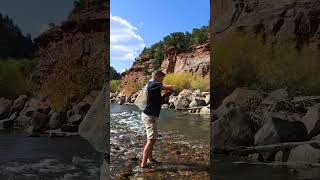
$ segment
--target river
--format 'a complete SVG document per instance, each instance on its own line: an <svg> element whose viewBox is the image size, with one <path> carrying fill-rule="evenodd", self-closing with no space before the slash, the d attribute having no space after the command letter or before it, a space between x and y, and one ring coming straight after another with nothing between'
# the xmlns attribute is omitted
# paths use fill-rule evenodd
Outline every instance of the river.
<svg viewBox="0 0 320 180"><path fill-rule="evenodd" d="M100 170L102 155L94 150L85 140L78 136L72 137L51 138L45 137L28 137L27 134L22 133L4 132L0 132L0 179L3 180L94 180L98 180L100 175Z"/></svg>

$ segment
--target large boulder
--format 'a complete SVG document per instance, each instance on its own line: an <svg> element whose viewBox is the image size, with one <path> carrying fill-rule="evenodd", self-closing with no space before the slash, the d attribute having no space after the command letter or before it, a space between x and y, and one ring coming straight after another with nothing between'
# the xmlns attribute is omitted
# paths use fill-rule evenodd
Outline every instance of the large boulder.
<svg viewBox="0 0 320 180"><path fill-rule="evenodd" d="M21 111L24 107L28 99L29 98L25 95L20 95L16 100L15 99L13 103L12 110L10 111L14 112Z"/></svg>
<svg viewBox="0 0 320 180"><path fill-rule="evenodd" d="M90 104L86 102L82 101L80 102L75 106L72 108L72 114L78 114L82 116L83 116L87 113L90 108Z"/></svg>
<svg viewBox="0 0 320 180"><path fill-rule="evenodd" d="M73 115L69 118L68 119L68 123L74 125L79 125L82 119L82 116L79 114L75 114Z"/></svg>
<svg viewBox="0 0 320 180"><path fill-rule="evenodd" d="M292 149L289 156L288 161L289 162L299 162L308 163L312 163L316 164L320 162L320 147L318 143L318 146L313 146L309 144L303 144Z"/></svg>
<svg viewBox="0 0 320 180"><path fill-rule="evenodd" d="M16 125L18 128L22 128L23 129L29 126L31 123L32 118L25 115L19 115L15 121L16 121Z"/></svg>
<svg viewBox="0 0 320 180"><path fill-rule="evenodd" d="M204 98L206 104L209 104L210 102L210 94L209 94L205 96L205 100Z"/></svg>
<svg viewBox="0 0 320 180"><path fill-rule="evenodd" d="M51 109L48 102L46 98L39 96L33 96L35 97L31 97L29 101L27 101L23 109L20 113L21 114L25 114L35 112L39 112L44 114L48 114L49 113Z"/></svg>
<svg viewBox="0 0 320 180"><path fill-rule="evenodd" d="M266 145L278 143L289 142L293 142L302 141L306 140L307 134L307 130L302 122L296 121L291 122L291 121L284 120L277 118L272 118L272 120L263 125L258 131L255 135L255 145Z"/></svg>
<svg viewBox="0 0 320 180"><path fill-rule="evenodd" d="M6 118L9 115L12 104L12 101L2 97L1 99L0 97L0 119Z"/></svg>
<svg viewBox="0 0 320 180"><path fill-rule="evenodd" d="M270 93L269 94L261 103L261 104L268 105L272 105L280 101L286 101L288 98L288 93L286 89L278 89L280 90L273 91Z"/></svg>
<svg viewBox="0 0 320 180"><path fill-rule="evenodd" d="M228 107L232 104L241 106L245 104L250 100L248 99L261 99L262 97L262 96L259 92L245 88L236 88L232 93L223 100L222 105L217 108L214 112L217 117L219 117L227 113L228 113Z"/></svg>
<svg viewBox="0 0 320 180"><path fill-rule="evenodd" d="M309 108L307 113L301 120L304 124L308 132L308 135L309 139L319 134L320 132L320 103Z"/></svg>
<svg viewBox="0 0 320 180"><path fill-rule="evenodd" d="M99 95L99 91L91 91L90 94L85 97L82 101L83 102L88 103L86 104L92 105L97 96Z"/></svg>
<svg viewBox="0 0 320 180"><path fill-rule="evenodd" d="M34 130L35 131L39 131L44 128L47 128L48 126L49 121L50 117L48 115L38 112L32 112L31 117L32 118L31 125L33 126Z"/></svg>
<svg viewBox="0 0 320 180"><path fill-rule="evenodd" d="M197 98L194 98L189 105L189 107L192 107L205 106L206 104L205 100Z"/></svg>
<svg viewBox="0 0 320 180"><path fill-rule="evenodd" d="M201 108L199 114L210 114L210 106L206 106L206 107Z"/></svg>
<svg viewBox="0 0 320 180"><path fill-rule="evenodd" d="M253 145L254 141L254 136L255 132L253 127L252 125L252 121L247 114L238 107L234 107L228 111L228 113L224 115L217 120L212 123L211 132L211 144L216 148L222 148L226 146L249 146Z"/></svg>
<svg viewBox="0 0 320 180"><path fill-rule="evenodd" d="M186 89L185 89L181 91L174 102L173 103L176 109L177 108L188 108L190 103L191 103L192 99L191 98L192 92L193 94L192 90Z"/></svg>

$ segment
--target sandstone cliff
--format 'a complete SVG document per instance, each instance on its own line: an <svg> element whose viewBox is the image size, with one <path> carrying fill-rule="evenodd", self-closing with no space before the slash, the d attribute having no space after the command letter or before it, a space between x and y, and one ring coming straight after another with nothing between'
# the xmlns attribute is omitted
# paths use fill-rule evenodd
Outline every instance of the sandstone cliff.
<svg viewBox="0 0 320 180"><path fill-rule="evenodd" d="M170 49L164 50L164 57L160 67L157 66L156 60L152 58L147 54L141 54L135 61L130 69L122 73L122 85L123 89L120 94L127 95L131 95L135 92L130 91L132 86L138 86L142 84L147 80L151 78L151 73L157 69L163 70L163 72L167 73L190 72L204 76L210 73L210 53L209 42L199 45L194 45L190 47L186 50L182 52L172 48Z"/></svg>
<svg viewBox="0 0 320 180"><path fill-rule="evenodd" d="M295 42L297 47L300 47L304 45L308 45L312 47L319 48L320 46L320 0L238 0L229 0L225 1L217 0L212 0L213 33L217 36L222 36L231 32L238 31L252 32L261 34L266 38L272 41L276 40L291 41Z"/></svg>

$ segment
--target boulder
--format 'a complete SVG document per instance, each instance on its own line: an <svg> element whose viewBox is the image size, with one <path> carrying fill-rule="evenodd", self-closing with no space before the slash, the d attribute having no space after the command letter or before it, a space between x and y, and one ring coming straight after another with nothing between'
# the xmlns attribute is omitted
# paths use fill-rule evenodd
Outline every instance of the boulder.
<svg viewBox="0 0 320 180"><path fill-rule="evenodd" d="M183 90L179 93L178 98L185 97L190 97L192 94L193 93L192 90L186 89Z"/></svg>
<svg viewBox="0 0 320 180"><path fill-rule="evenodd" d="M19 113L18 112L14 112L14 113L10 115L9 120L14 120L18 117Z"/></svg>
<svg viewBox="0 0 320 180"><path fill-rule="evenodd" d="M215 115L215 116L220 117L225 114L228 113L228 109L231 104L241 106L247 103L249 99L255 98L256 99L261 99L262 97L262 95L256 91L247 89L245 88L236 88L232 93L223 100L222 105L221 105L214 111Z"/></svg>
<svg viewBox="0 0 320 180"><path fill-rule="evenodd" d="M209 104L210 102L210 94L209 94L205 96L205 100L204 98L206 104Z"/></svg>
<svg viewBox="0 0 320 180"><path fill-rule="evenodd" d="M33 112L31 116L32 119L31 124L36 132L37 131L38 131L42 129L47 127L50 117L48 115L38 112Z"/></svg>
<svg viewBox="0 0 320 180"><path fill-rule="evenodd" d="M4 98L2 98L4 97L0 98L0 119L6 118L9 115L12 104L12 101Z"/></svg>
<svg viewBox="0 0 320 180"><path fill-rule="evenodd" d="M20 95L16 100L15 99L13 103L12 110L10 111L14 112L21 111L24 107L28 99L29 98L25 95Z"/></svg>
<svg viewBox="0 0 320 180"><path fill-rule="evenodd" d="M210 114L210 106L205 107L201 108L199 113L202 114Z"/></svg>
<svg viewBox="0 0 320 180"><path fill-rule="evenodd" d="M315 105L309 108L307 113L301 120L301 122L303 122L308 132L308 135L309 139L319 134L320 132L320 102L319 104L315 104Z"/></svg>
<svg viewBox="0 0 320 180"><path fill-rule="evenodd" d="M82 116L83 116L87 113L90 108L90 104L86 102L82 101L80 102L75 106L72 108L72 114L75 115L73 114L78 114Z"/></svg>
<svg viewBox="0 0 320 180"><path fill-rule="evenodd" d="M25 115L19 115L15 121L17 122L17 126L21 128L25 128L29 126L31 122L32 118Z"/></svg>
<svg viewBox="0 0 320 180"><path fill-rule="evenodd" d="M254 141L254 136L255 132L253 127L252 125L252 121L247 114L238 107L233 107L235 108L230 109L228 113L224 115L217 120L212 123L211 130L211 143L214 147L218 148L222 148L226 146L249 146L253 145Z"/></svg>
<svg viewBox="0 0 320 180"><path fill-rule="evenodd" d="M34 96L36 97L31 97L29 101L27 101L23 109L20 113L21 114L25 114L33 112L39 112L45 114L49 114L49 113L51 109L48 102L47 102L46 98L39 96Z"/></svg>
<svg viewBox="0 0 320 180"><path fill-rule="evenodd" d="M272 118L272 120L263 125L258 131L255 135L255 139L254 144L257 145L266 145L278 143L303 141L306 139L307 135L307 130L302 122L296 121L291 122L286 120L284 120L277 118Z"/></svg>
<svg viewBox="0 0 320 180"><path fill-rule="evenodd" d="M68 123L72 124L73 125L79 125L81 123L82 117L80 114L76 114L72 115L69 119L68 117Z"/></svg>
<svg viewBox="0 0 320 180"><path fill-rule="evenodd" d="M202 99L194 98L189 105L189 107L192 107L205 106L206 104L205 100Z"/></svg>
<svg viewBox="0 0 320 180"><path fill-rule="evenodd" d="M52 112L51 115L49 122L49 128L52 129L56 129L60 128L61 124L61 117L60 113L56 112Z"/></svg>
<svg viewBox="0 0 320 180"><path fill-rule="evenodd" d="M173 101L175 108L188 108L190 103L191 102L190 97L184 96L182 97L178 97L176 101L175 99L174 103Z"/></svg>
<svg viewBox="0 0 320 180"><path fill-rule="evenodd" d="M318 146L313 146L309 144L305 144L296 147L291 150L288 160L288 162L295 162L312 163L310 164L314 163L315 164L320 162L320 152L319 143Z"/></svg>
<svg viewBox="0 0 320 180"><path fill-rule="evenodd" d="M8 129L13 127L14 123L14 121L10 119L2 119L4 120L0 120L0 130L3 129Z"/></svg>
<svg viewBox="0 0 320 180"><path fill-rule="evenodd" d="M197 97L201 97L201 91L202 90L199 89L195 90L192 92L192 96Z"/></svg>
<svg viewBox="0 0 320 180"><path fill-rule="evenodd" d="M99 94L99 91L93 90L95 91L91 91L89 94L89 95L86 96L82 101L82 102L86 102L87 104L92 105L95 99Z"/></svg>
<svg viewBox="0 0 320 180"><path fill-rule="evenodd" d="M203 97L207 97L205 96L210 95L210 92L202 92L201 95Z"/></svg>

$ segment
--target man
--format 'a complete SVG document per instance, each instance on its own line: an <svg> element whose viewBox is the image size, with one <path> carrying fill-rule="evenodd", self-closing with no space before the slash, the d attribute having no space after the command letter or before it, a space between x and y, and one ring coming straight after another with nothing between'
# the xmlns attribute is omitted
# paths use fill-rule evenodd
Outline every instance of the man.
<svg viewBox="0 0 320 180"><path fill-rule="evenodd" d="M143 158L140 167L144 168L148 167L149 163L152 162L156 163L159 162L152 158L152 155L153 147L156 141L158 135L157 132L157 120L159 116L161 108L161 103L162 99L161 95L161 91L164 90L171 92L173 91L173 87L171 85L167 85L163 84L163 80L165 76L165 75L162 71L158 70L156 70L156 71L152 73L152 80L148 82L147 88L148 94L147 104L145 109L143 111L141 116L146 129L147 138L147 142L144 148L143 154ZM171 93L167 93L167 95L165 96L167 96Z"/></svg>

